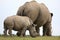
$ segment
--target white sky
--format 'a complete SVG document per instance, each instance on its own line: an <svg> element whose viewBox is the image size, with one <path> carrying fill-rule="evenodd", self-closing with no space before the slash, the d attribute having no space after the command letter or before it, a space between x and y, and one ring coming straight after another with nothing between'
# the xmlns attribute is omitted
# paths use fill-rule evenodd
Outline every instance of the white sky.
<svg viewBox="0 0 60 40"><path fill-rule="evenodd" d="M19 6L23 5L25 2L27 2L27 1L31 1L31 0L0 0L0 34L3 34L3 31L4 29L3 29L3 22L6 17L10 16L10 15L15 15L19 7ZM50 12L52 12L53 13L53 20L52 20L52 35L54 35L54 36L60 36L60 32L59 31L60 31L60 27L59 26L60 26L59 23L60 22L60 18L59 17L60 17L60 0L36 0L37 2L39 2L39 3L44 3L48 8L50 10ZM13 34L15 34L15 31L13 31ZM41 30L41 34L42 34L42 30ZM26 34L30 34L28 32ZM42 29L42 28L41 28Z"/></svg>

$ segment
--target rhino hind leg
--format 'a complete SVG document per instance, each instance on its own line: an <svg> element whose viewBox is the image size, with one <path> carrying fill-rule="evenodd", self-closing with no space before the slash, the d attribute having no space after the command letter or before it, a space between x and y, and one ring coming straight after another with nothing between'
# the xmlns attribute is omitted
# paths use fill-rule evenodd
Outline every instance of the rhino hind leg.
<svg viewBox="0 0 60 40"><path fill-rule="evenodd" d="M7 28L4 28L4 35L7 36Z"/></svg>
<svg viewBox="0 0 60 40"><path fill-rule="evenodd" d="M51 27L52 29L51 24L49 24L47 28L46 36L47 34L47 36L51 36Z"/></svg>
<svg viewBox="0 0 60 40"><path fill-rule="evenodd" d="M43 36L46 36L47 29L44 24L43 29Z"/></svg>
<svg viewBox="0 0 60 40"><path fill-rule="evenodd" d="M43 36L51 36L51 23L46 23L43 27Z"/></svg>
<svg viewBox="0 0 60 40"><path fill-rule="evenodd" d="M8 33L11 37L12 36L12 27L8 29Z"/></svg>

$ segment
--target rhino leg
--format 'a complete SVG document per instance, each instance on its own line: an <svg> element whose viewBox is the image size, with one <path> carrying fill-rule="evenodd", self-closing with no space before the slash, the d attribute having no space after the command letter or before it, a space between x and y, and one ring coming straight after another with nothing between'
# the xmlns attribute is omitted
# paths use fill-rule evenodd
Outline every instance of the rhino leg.
<svg viewBox="0 0 60 40"><path fill-rule="evenodd" d="M51 36L51 23L46 23L43 27L43 36Z"/></svg>
<svg viewBox="0 0 60 40"><path fill-rule="evenodd" d="M21 31L21 35L19 36L24 36L25 33L27 29L27 27L24 27Z"/></svg>
<svg viewBox="0 0 60 40"><path fill-rule="evenodd" d="M40 33L39 27L36 27L36 31L38 34L38 36L40 36L39 31Z"/></svg>
<svg viewBox="0 0 60 40"><path fill-rule="evenodd" d="M21 31L18 31L16 35L19 36L21 35ZM25 33L22 35L25 36Z"/></svg>
<svg viewBox="0 0 60 40"><path fill-rule="evenodd" d="M44 24L43 29L43 36L46 36L47 29Z"/></svg>
<svg viewBox="0 0 60 40"><path fill-rule="evenodd" d="M7 36L7 28L4 28L4 35Z"/></svg>
<svg viewBox="0 0 60 40"><path fill-rule="evenodd" d="M9 28L8 34L11 36L12 36L12 28Z"/></svg>
<svg viewBox="0 0 60 40"><path fill-rule="evenodd" d="M51 27L52 29L51 24L46 25L48 26L47 29L46 35L49 36L51 36Z"/></svg>
<svg viewBox="0 0 60 40"><path fill-rule="evenodd" d="M21 35L21 31L22 30L18 31L16 35L19 36Z"/></svg>

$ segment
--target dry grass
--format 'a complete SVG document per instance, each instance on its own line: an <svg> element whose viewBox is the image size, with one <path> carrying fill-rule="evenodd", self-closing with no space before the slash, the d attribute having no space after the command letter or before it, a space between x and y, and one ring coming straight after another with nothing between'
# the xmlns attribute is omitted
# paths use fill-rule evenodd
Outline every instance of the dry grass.
<svg viewBox="0 0 60 40"><path fill-rule="evenodd" d="M12 36L13 37L7 36L8 37L0 35L0 40L60 40L60 36L44 36L40 37L42 36L33 38L29 36L24 37Z"/></svg>

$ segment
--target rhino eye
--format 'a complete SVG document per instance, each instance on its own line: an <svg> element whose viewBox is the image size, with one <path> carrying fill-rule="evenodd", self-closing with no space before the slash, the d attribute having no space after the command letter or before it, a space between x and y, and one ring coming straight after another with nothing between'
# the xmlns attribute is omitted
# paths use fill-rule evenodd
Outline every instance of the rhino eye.
<svg viewBox="0 0 60 40"><path fill-rule="evenodd" d="M31 25L34 27L34 24Z"/></svg>

